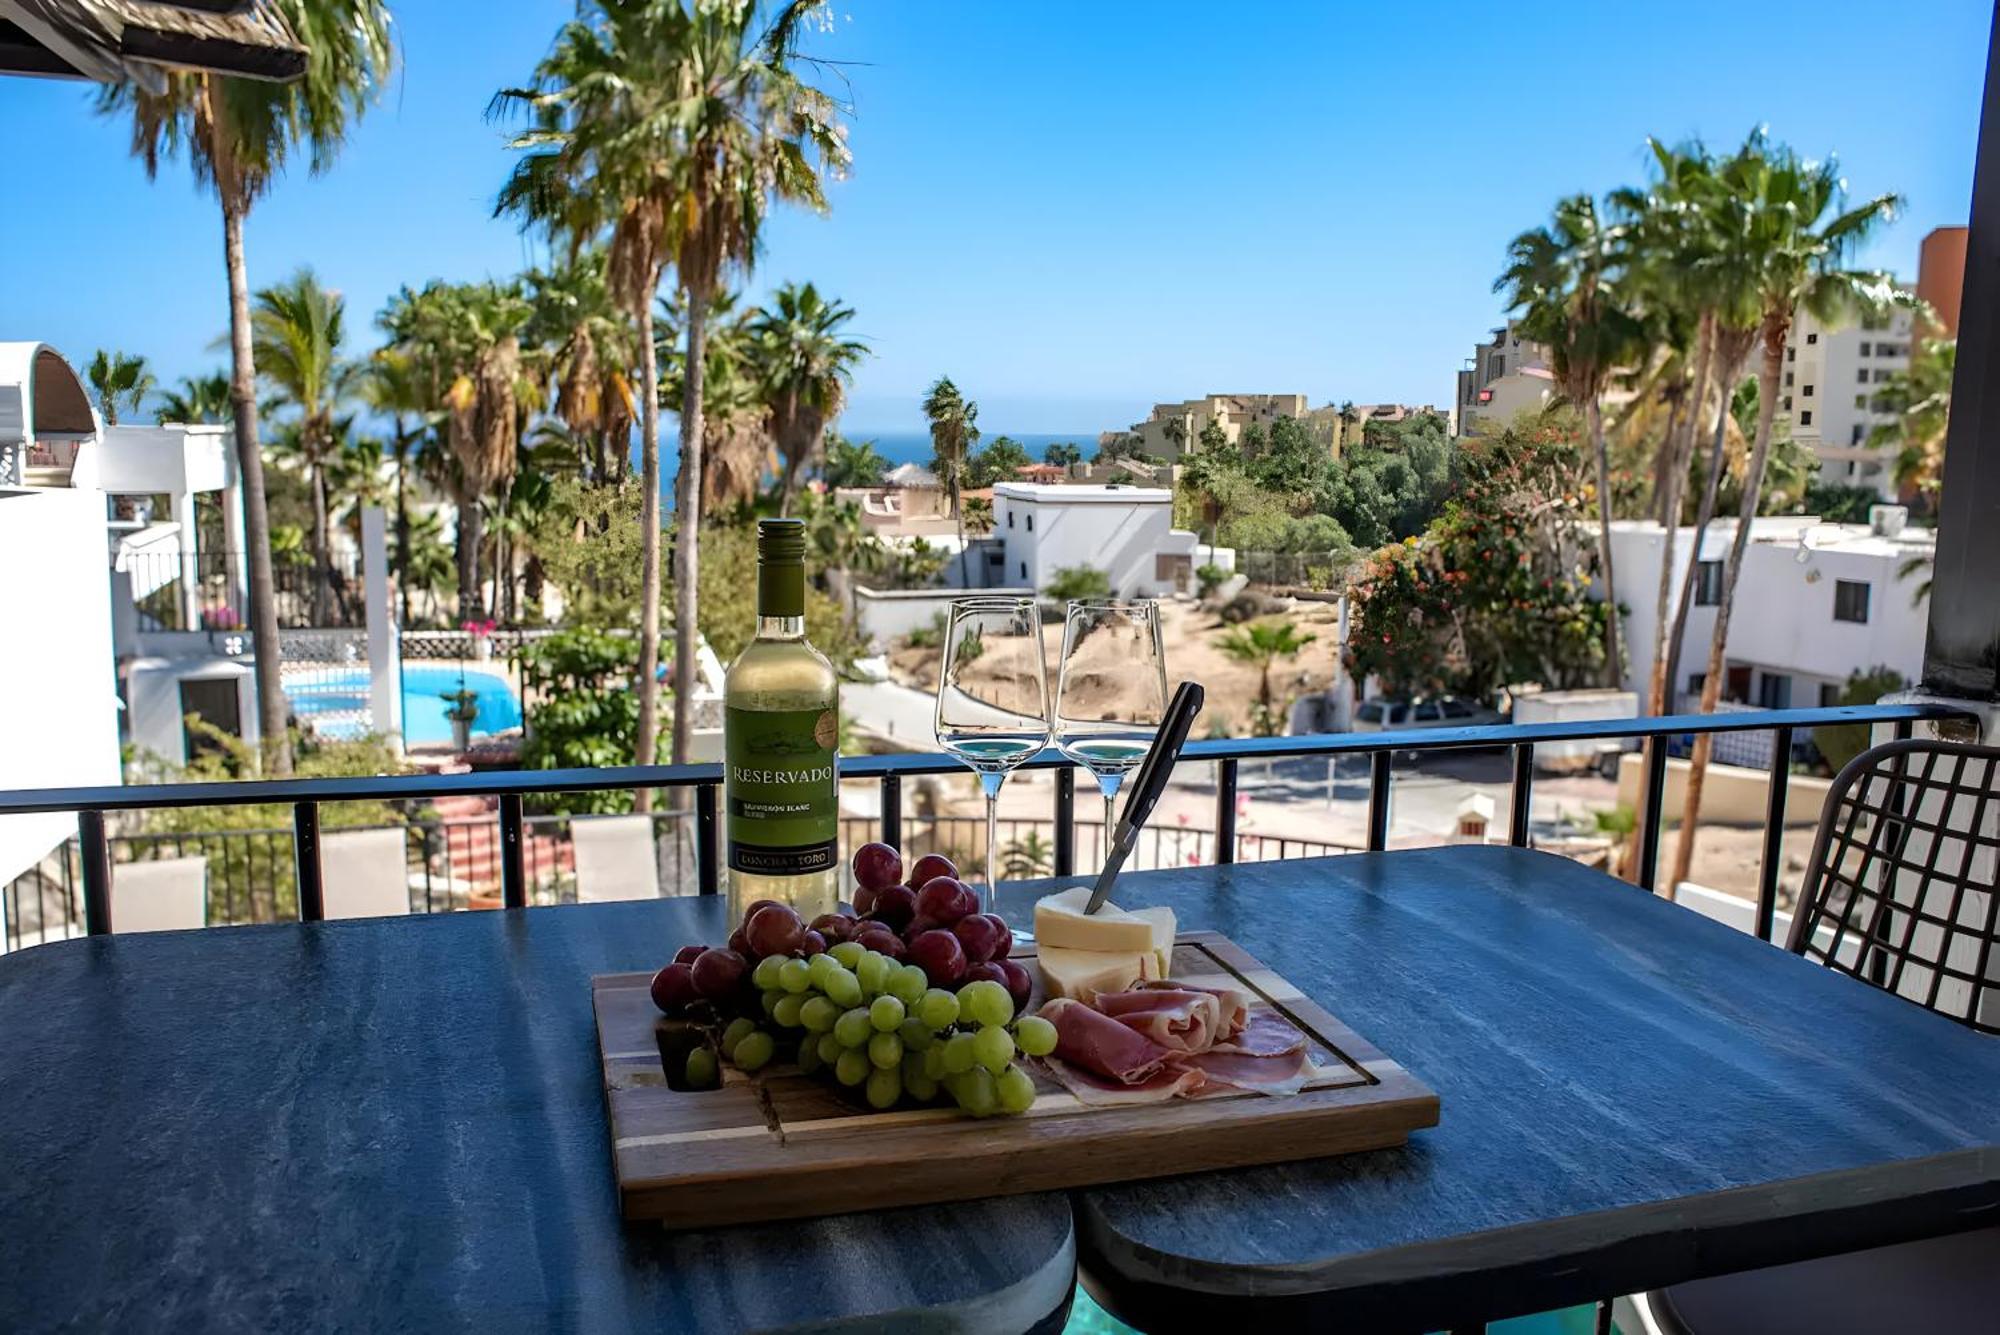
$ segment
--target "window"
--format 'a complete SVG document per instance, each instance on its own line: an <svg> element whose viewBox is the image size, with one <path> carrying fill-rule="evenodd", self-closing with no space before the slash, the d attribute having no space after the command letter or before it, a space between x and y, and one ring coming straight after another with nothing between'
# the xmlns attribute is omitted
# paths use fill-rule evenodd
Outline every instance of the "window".
<svg viewBox="0 0 2000 1335"><path fill-rule="evenodd" d="M1805 410L1800 413L1799 419L1802 426L1808 426L1812 424L1813 417L1811 410Z"/></svg>
<svg viewBox="0 0 2000 1335"><path fill-rule="evenodd" d="M1818 692L1819 697L1818 702L1819 706L1825 708L1839 706L1842 687L1837 683L1824 682L1819 685Z"/></svg>
<svg viewBox="0 0 2000 1335"><path fill-rule="evenodd" d="M1796 346L1788 346L1786 350L1786 360L1793 363L1796 359Z"/></svg>
<svg viewBox="0 0 2000 1335"><path fill-rule="evenodd" d="M1383 720L1386 707L1381 701L1370 701L1360 705L1356 712L1356 721L1380 724Z"/></svg>
<svg viewBox="0 0 2000 1335"><path fill-rule="evenodd" d="M1869 369L1864 367L1857 370L1857 383L1869 383L1870 379L1870 374Z"/></svg>
<svg viewBox="0 0 2000 1335"><path fill-rule="evenodd" d="M1462 720L1470 718L1473 713L1472 708L1464 701L1455 697L1444 699L1441 706L1444 717L1448 720Z"/></svg>
<svg viewBox="0 0 2000 1335"><path fill-rule="evenodd" d="M1417 724L1425 725L1437 723L1442 717L1440 706L1434 703L1426 703L1414 707L1414 719Z"/></svg>
<svg viewBox="0 0 2000 1335"><path fill-rule="evenodd" d="M1782 401L1782 409L1789 412L1792 408L1792 396L1786 394Z"/></svg>
<svg viewBox="0 0 2000 1335"><path fill-rule="evenodd" d="M1715 606L1720 604L1723 578L1723 562L1719 560L1697 562L1695 585L1695 606Z"/></svg>
<svg viewBox="0 0 2000 1335"><path fill-rule="evenodd" d="M1867 406L1867 395L1863 394L1857 394L1854 399L1854 408L1861 410L1865 410ZM1856 443L1858 443L1859 433L1861 428L1858 424L1855 428L1856 436Z"/></svg>
<svg viewBox="0 0 2000 1335"><path fill-rule="evenodd" d="M1816 332L1806 334L1805 341L1809 345L1817 344L1818 336Z"/></svg>
<svg viewBox="0 0 2000 1335"><path fill-rule="evenodd" d="M1011 530L1015 527L1014 520L1014 514L1010 509L1006 516L1006 527Z"/></svg>
<svg viewBox="0 0 2000 1335"><path fill-rule="evenodd" d="M1020 577L1024 582L1028 577L1027 567L1024 561L1019 563Z"/></svg>
<svg viewBox="0 0 2000 1335"><path fill-rule="evenodd" d="M1863 581L1835 580L1833 618L1837 621L1866 624L1869 618L1870 585Z"/></svg>
<svg viewBox="0 0 2000 1335"><path fill-rule="evenodd" d="M1862 444L1867 430L1866 424L1856 423L1852 428L1850 444L1858 446ZM1858 396L1856 406L1859 407L1863 406L1864 400Z"/></svg>
<svg viewBox="0 0 2000 1335"><path fill-rule="evenodd" d="M1871 355L1871 344L1865 341L1858 344L1858 355L1865 358Z"/></svg>
<svg viewBox="0 0 2000 1335"><path fill-rule="evenodd" d="M1029 532L1034 532L1034 516L1032 512L1027 512L1024 517L1025 530Z"/></svg>
<svg viewBox="0 0 2000 1335"><path fill-rule="evenodd" d="M1795 373L1791 371L1786 371L1784 378L1784 385L1787 389L1793 386Z"/></svg>
<svg viewBox="0 0 2000 1335"><path fill-rule="evenodd" d="M1504 355L1495 354L1491 359L1490 366L1490 374L1492 378L1497 378L1505 374L1506 360Z"/></svg>
<svg viewBox="0 0 2000 1335"><path fill-rule="evenodd" d="M1758 702L1761 707L1771 709L1781 709L1790 707L1792 678L1786 674L1761 673L1758 685Z"/></svg>
<svg viewBox="0 0 2000 1335"><path fill-rule="evenodd" d="M1809 383L1802 387L1801 396L1809 398L1814 396L1814 386Z"/></svg>

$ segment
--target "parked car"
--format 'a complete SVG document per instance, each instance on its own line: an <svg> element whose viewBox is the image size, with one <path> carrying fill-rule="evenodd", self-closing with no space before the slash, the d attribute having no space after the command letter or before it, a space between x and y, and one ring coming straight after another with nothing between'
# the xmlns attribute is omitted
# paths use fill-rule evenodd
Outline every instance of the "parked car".
<svg viewBox="0 0 2000 1335"><path fill-rule="evenodd" d="M1505 721L1498 712L1459 697L1445 696L1414 701L1390 697L1376 697L1357 706L1352 731L1357 732L1374 732L1497 725Z"/></svg>

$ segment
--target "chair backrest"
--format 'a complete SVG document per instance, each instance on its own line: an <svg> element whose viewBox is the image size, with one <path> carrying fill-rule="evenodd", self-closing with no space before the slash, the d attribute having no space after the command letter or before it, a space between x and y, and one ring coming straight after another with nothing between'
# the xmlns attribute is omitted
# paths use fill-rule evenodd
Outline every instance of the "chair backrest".
<svg viewBox="0 0 2000 1335"><path fill-rule="evenodd" d="M201 928L206 925L207 859L199 855L114 864L111 880L111 916L113 933Z"/></svg>
<svg viewBox="0 0 2000 1335"><path fill-rule="evenodd" d="M2000 854L2000 749L1907 739L1868 750L1844 767L1830 788L1788 942L1790 950L1989 1033L2000 1033L2000 952L1996 952L1996 868Z"/></svg>
<svg viewBox="0 0 2000 1335"><path fill-rule="evenodd" d="M406 833L402 827L330 832L322 836L320 847L324 917L332 919L406 915L411 911Z"/></svg>
<svg viewBox="0 0 2000 1335"><path fill-rule="evenodd" d="M660 896L652 816L646 815L575 817L570 822L578 902L604 902L652 898Z"/></svg>

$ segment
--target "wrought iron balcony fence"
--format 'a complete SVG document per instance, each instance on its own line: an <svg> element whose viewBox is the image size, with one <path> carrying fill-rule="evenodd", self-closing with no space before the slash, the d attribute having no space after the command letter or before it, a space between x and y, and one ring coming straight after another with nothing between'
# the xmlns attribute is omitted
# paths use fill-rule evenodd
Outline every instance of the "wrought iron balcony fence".
<svg viewBox="0 0 2000 1335"><path fill-rule="evenodd" d="M576 896L560 853L565 818L527 814L526 801L540 794L662 789L692 798L656 816L655 836L672 854L675 883L691 865L697 894L718 892L720 764L0 791L0 815L74 811L79 823L73 858L62 861L63 894L80 892L87 933L112 930L109 884L114 853L172 855L205 848L219 849L222 921L319 920L325 912L320 863L321 807L333 802L422 802L453 797L498 798L497 822L429 819L408 822L413 876L412 909L422 911L464 906L467 878L455 874L463 861L499 862L500 907L566 902ZM1527 846L1537 744L1617 739L1642 741L1646 779L1636 883L1649 892L1656 884L1668 749L1696 734L1771 732L1767 812L1754 922L1760 938L1771 939L1793 737L1802 729L1841 724L1886 726L1907 737L1917 722L1966 717L1958 708L1925 704L1854 706L1374 733L1207 740L1189 743L1180 763L1215 766L1213 824L1205 828L1168 827L1152 832L1152 854L1137 865L1163 866L1360 850L1336 843L1237 833L1239 774L1243 762L1356 755L1370 758L1365 850L1386 848L1394 759L1408 753L1506 749L1511 755L1509 843ZM953 817L904 817L904 782L916 777L964 772L950 756L928 753L854 757L842 761L842 780L879 783L880 818L843 820L844 841L880 838L896 844L921 828L934 842L951 836ZM1080 834L1100 848L1102 825L1077 822L1074 764L1052 748L1029 760L1024 768L1055 771L1053 808L1047 821L1012 821L1001 832L1012 845L1048 829L1047 846L1016 850L1014 870L1022 875L1074 874ZM275 804L291 807L291 828L111 836L107 812Z"/></svg>

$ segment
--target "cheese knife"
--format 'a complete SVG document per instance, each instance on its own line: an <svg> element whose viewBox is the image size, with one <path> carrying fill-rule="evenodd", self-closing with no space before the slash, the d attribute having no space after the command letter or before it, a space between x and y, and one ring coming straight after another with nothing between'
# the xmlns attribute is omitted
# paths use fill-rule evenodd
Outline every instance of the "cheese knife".
<svg viewBox="0 0 2000 1335"><path fill-rule="evenodd" d="M1117 825L1110 839L1102 870L1087 903L1084 913L1093 915L1103 906L1122 866L1168 782L1194 720L1203 706L1205 692L1199 684L1184 681L1177 689L1153 741L1138 770Z"/></svg>

